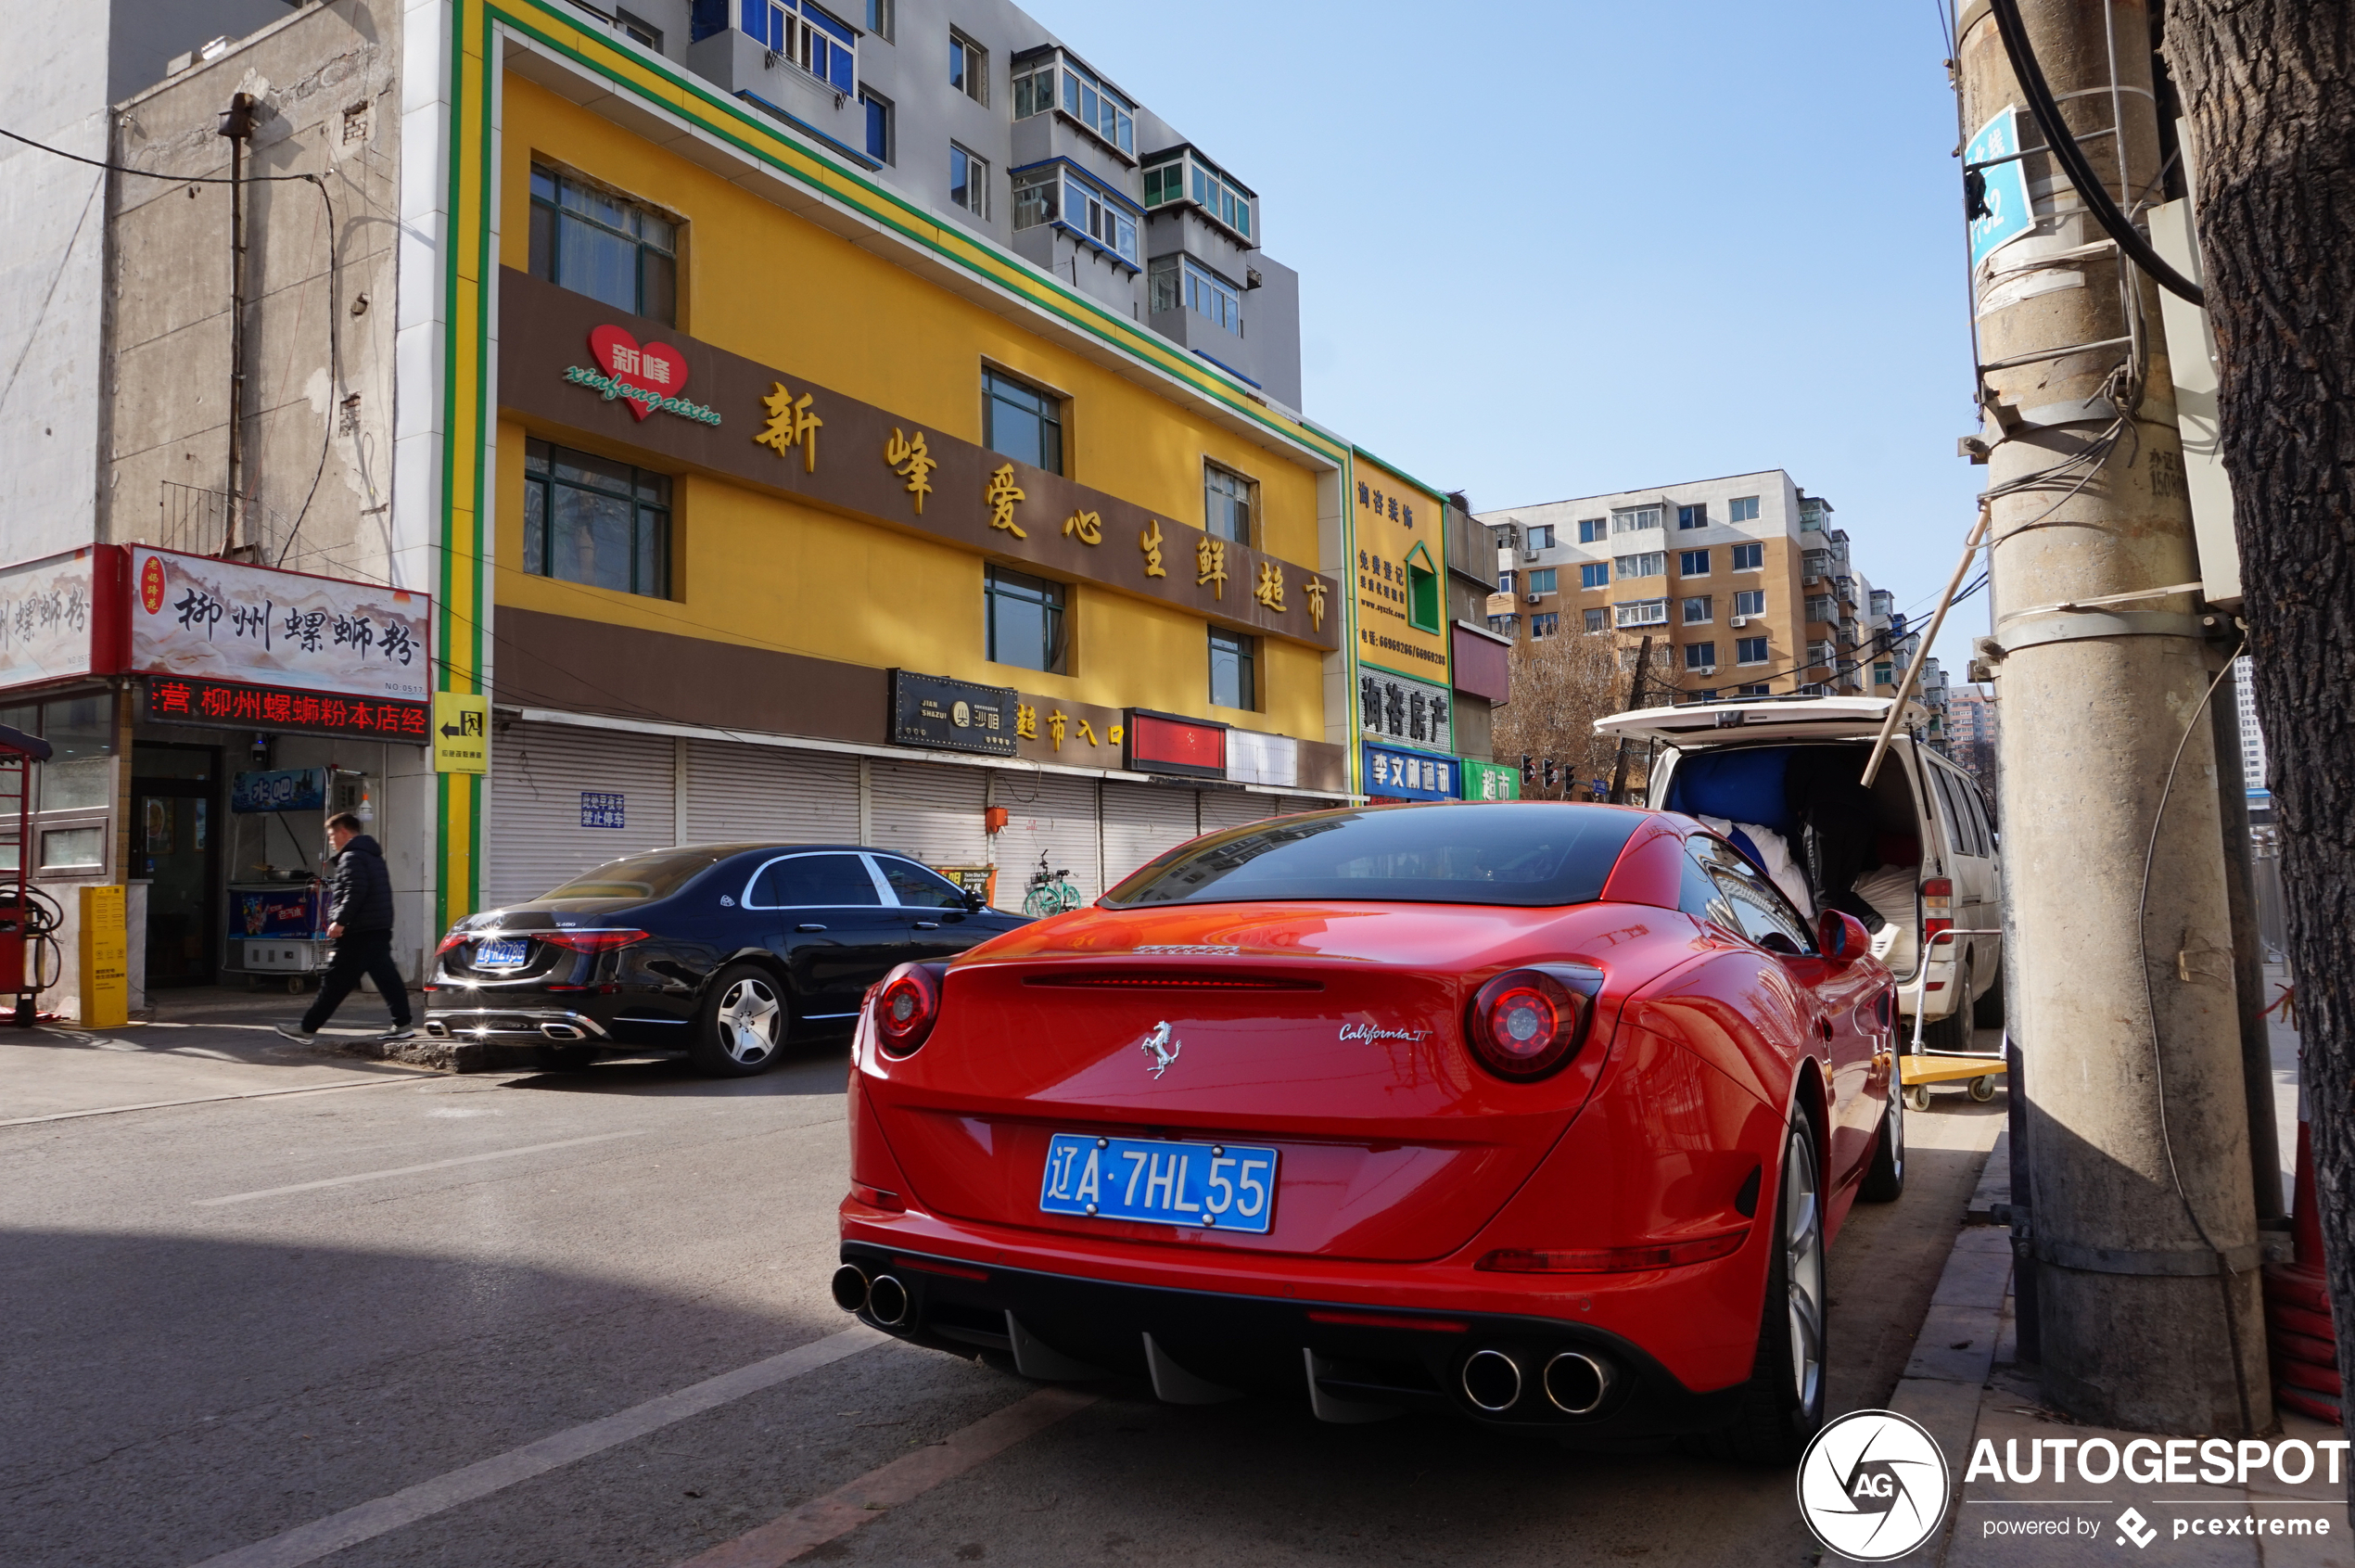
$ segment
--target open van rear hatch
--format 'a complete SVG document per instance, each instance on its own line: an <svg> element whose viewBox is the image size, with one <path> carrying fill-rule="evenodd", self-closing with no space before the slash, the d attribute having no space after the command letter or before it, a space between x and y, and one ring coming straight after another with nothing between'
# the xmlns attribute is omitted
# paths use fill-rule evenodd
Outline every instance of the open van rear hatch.
<svg viewBox="0 0 2355 1568"><path fill-rule="evenodd" d="M1886 720L1891 699L1879 697L1807 697L1754 699L1683 705L1627 711L1594 720L1596 733L1606 737L1654 741L1684 748L1726 743L1774 740L1843 740L1874 738ZM1926 726L1929 716L1921 703L1908 700L1900 733Z"/></svg>

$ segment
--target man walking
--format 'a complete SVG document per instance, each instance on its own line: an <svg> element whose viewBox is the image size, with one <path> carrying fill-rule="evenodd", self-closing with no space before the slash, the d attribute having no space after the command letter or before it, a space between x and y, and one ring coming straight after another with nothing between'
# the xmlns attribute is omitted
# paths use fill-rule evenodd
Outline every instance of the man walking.
<svg viewBox="0 0 2355 1568"><path fill-rule="evenodd" d="M406 1039L415 1036L406 988L389 954L394 911L388 869L376 839L363 832L358 818L347 811L329 818L326 826L335 855L327 936L337 943L317 998L298 1025L277 1026L282 1036L310 1042L355 988L363 972L374 981L391 1013L392 1026L386 1039Z"/></svg>

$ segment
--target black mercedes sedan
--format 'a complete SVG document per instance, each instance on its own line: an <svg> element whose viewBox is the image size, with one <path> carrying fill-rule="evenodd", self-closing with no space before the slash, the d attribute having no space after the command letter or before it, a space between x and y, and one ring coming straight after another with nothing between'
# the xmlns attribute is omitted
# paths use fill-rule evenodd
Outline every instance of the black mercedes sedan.
<svg viewBox="0 0 2355 1568"><path fill-rule="evenodd" d="M928 868L894 852L852 846L727 844L672 848L617 860L581 874L536 899L467 916L442 939L427 990L424 1032L438 1039L489 1042L553 1042L579 1060L601 1051L680 1054L711 1076L749 1076L773 1065L791 1034L849 1030L867 988L900 962L945 960L1026 920L991 908Z"/></svg>

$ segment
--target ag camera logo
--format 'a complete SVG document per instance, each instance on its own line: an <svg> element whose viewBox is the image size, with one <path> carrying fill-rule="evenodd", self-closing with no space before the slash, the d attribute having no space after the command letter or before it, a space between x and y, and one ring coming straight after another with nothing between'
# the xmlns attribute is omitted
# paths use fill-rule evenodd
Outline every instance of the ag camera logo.
<svg viewBox="0 0 2355 1568"><path fill-rule="evenodd" d="M1812 1533L1827 1549L1854 1562L1878 1562L1903 1556L1931 1537L1941 1523L1951 1491L1950 1472L1937 1443L1921 1425L1891 1410L1864 1410L1842 1416L1826 1424L1809 1445L1798 1469L1797 1494L1800 1510Z"/></svg>

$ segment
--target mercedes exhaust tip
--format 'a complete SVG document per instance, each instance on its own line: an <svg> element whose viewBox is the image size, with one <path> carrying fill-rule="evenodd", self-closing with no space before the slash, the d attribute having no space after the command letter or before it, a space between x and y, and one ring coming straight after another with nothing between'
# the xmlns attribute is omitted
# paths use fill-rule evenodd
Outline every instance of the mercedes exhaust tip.
<svg viewBox="0 0 2355 1568"><path fill-rule="evenodd" d="M907 1320L910 1300L905 1286L892 1275L876 1275L868 1286L866 1304L869 1314L877 1322L887 1327L900 1326Z"/></svg>
<svg viewBox="0 0 2355 1568"><path fill-rule="evenodd" d="M1594 1413L1602 1404L1611 1386L1611 1370L1606 1363L1582 1351L1564 1351L1554 1356L1547 1363L1541 1378L1547 1399L1556 1409L1568 1415L1583 1416Z"/></svg>
<svg viewBox="0 0 2355 1568"><path fill-rule="evenodd" d="M1503 1413L1521 1398L1523 1379L1520 1365L1511 1356L1494 1348L1483 1348L1467 1358L1459 1377L1465 1398L1475 1408L1489 1414Z"/></svg>
<svg viewBox="0 0 2355 1568"><path fill-rule="evenodd" d="M856 1313L867 1306L870 1294L869 1282L866 1274L855 1266L846 1264L837 1268L831 1280L830 1288L833 1300L846 1312Z"/></svg>
<svg viewBox="0 0 2355 1568"><path fill-rule="evenodd" d="M541 1033L549 1039L562 1041L577 1041L586 1038L584 1031L571 1024L545 1023L540 1026Z"/></svg>

